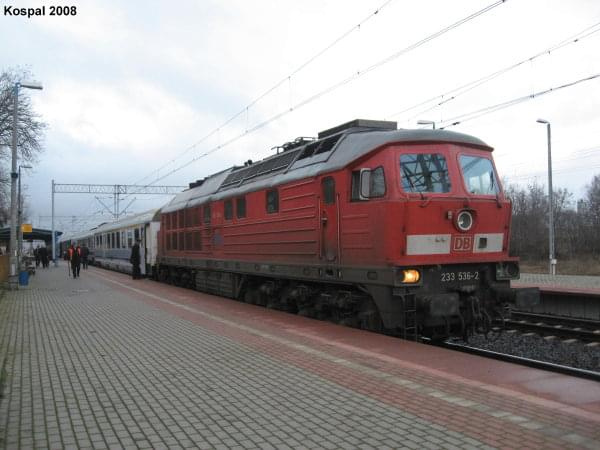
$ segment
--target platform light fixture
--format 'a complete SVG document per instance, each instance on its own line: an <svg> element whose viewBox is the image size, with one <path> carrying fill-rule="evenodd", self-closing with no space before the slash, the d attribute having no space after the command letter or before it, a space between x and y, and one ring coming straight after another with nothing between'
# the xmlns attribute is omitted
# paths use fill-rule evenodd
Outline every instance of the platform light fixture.
<svg viewBox="0 0 600 450"><path fill-rule="evenodd" d="M436 125L435 121L427 120L418 120L417 123L419 125L431 125L434 130L436 129Z"/></svg>
<svg viewBox="0 0 600 450"><path fill-rule="evenodd" d="M548 187L549 209L549 275L556 275L556 266L557 260L555 259L554 238L553 201L552 169L551 146L551 125L549 121L542 119L537 119L537 123L545 124L547 129L548 166Z"/></svg>
<svg viewBox="0 0 600 450"><path fill-rule="evenodd" d="M18 265L17 242L17 188L16 183L19 176L17 169L17 160L18 154L17 150L18 134L18 101L19 89L24 88L38 90L43 90L42 85L38 82L16 82L13 87L13 119L12 142L11 186L10 221L9 261L9 285L11 289L18 289L17 270Z"/></svg>
<svg viewBox="0 0 600 450"><path fill-rule="evenodd" d="M18 213L18 241L17 258L18 256L17 265L20 271L21 269L21 265L22 251L23 241L22 218L23 206L21 186L21 169L29 169L34 168L30 165L19 165L18 174L18 193L17 197Z"/></svg>

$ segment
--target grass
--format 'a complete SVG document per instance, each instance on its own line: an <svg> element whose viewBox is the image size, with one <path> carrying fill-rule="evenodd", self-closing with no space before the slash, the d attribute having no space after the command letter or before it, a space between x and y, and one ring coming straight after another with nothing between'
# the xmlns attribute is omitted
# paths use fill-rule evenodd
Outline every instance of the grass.
<svg viewBox="0 0 600 450"><path fill-rule="evenodd" d="M557 275L583 275L600 276L600 258L586 258L567 260L557 260L556 271ZM521 259L520 265L522 273L539 273L548 274L549 266L548 260L531 260Z"/></svg>

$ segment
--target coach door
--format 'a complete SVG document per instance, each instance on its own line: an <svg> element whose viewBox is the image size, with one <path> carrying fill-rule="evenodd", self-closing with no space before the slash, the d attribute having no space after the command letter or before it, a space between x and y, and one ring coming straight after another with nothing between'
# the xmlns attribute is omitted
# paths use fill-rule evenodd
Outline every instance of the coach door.
<svg viewBox="0 0 600 450"><path fill-rule="evenodd" d="M339 234L338 199L335 187L335 181L333 177L327 177L322 179L321 186L320 213L321 241L320 256L323 261L330 263L335 262L339 262Z"/></svg>

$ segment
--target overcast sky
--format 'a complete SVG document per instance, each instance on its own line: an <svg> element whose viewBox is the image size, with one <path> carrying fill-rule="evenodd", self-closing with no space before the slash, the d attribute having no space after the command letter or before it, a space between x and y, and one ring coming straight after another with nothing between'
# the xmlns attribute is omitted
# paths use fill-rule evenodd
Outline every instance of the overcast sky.
<svg viewBox="0 0 600 450"><path fill-rule="evenodd" d="M43 155L24 178L31 219L38 226L40 216L50 216L51 179L58 183L145 184L164 176L157 184L183 185L248 159L258 160L272 153L271 148L300 136L315 136L317 132L356 118L396 120L401 128L419 127L417 120L433 120L440 126L450 125L463 115L600 74L600 0L509 0L435 38L437 32L495 3L491 0L425 0L409 2L398 0L281 0L61 1L78 7L74 17L48 16L52 1L0 1L0 6L35 7L46 5L46 16L30 18L0 15L0 68L27 66L44 85L44 91L24 91L48 125ZM552 122L554 187L564 187L580 198L593 176L600 173L600 77L495 111L463 120L449 129L474 135L493 146L500 177L514 183L546 182L547 156L546 129L535 121L540 117ZM104 209L93 196L57 194L56 215L86 218ZM167 202L167 197L137 195L129 210L137 213ZM456 88L535 57L465 93L452 93ZM539 54L576 35L579 39L546 54ZM108 220L97 215L81 227ZM63 229L72 226L72 220L61 219ZM412 46L429 37L435 37L419 46ZM112 198L101 199L112 208ZM430 99L434 101L406 110Z"/></svg>

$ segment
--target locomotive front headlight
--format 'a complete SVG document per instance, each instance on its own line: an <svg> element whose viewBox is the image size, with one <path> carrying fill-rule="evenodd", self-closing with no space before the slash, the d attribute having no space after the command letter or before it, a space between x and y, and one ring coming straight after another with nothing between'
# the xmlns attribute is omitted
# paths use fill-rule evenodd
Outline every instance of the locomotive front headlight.
<svg viewBox="0 0 600 450"><path fill-rule="evenodd" d="M418 270L412 269L402 270L402 283L415 283L419 282L420 278L420 274Z"/></svg>
<svg viewBox="0 0 600 450"><path fill-rule="evenodd" d="M457 216L456 221L456 225L459 230L465 232L470 230L473 224L473 215L468 211L461 211Z"/></svg>

